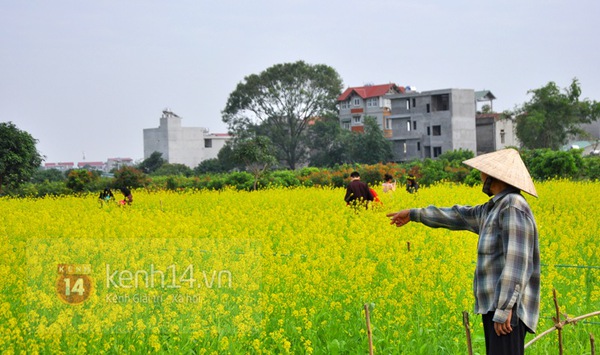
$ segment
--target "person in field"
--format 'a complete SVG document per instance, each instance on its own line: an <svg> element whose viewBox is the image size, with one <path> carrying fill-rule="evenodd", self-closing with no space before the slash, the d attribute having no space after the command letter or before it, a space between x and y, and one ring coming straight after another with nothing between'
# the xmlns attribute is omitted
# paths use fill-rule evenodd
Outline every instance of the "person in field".
<svg viewBox="0 0 600 355"><path fill-rule="evenodd" d="M418 182L416 181L416 177L413 175L409 175L407 178L407 180L406 191L410 193L414 193L418 192L419 186Z"/></svg>
<svg viewBox="0 0 600 355"><path fill-rule="evenodd" d="M540 296L540 257L537 225L530 207L521 192L537 197L537 193L531 177L518 152L513 149L505 149L466 160L463 163L480 171L483 184L483 192L492 198L486 203L472 207L457 205L445 208L432 207L407 209L387 214L392 224L401 227L411 221L418 222L433 228L446 228L452 230L467 230L479 235L478 252L473 288L475 299L475 312L482 315L486 348L486 354L524 354L524 349L526 332L534 333L538 324Z"/></svg>
<svg viewBox="0 0 600 355"><path fill-rule="evenodd" d="M123 200L119 201L120 205L131 204L133 201L131 190L124 186L120 188L121 193L123 194L124 198Z"/></svg>
<svg viewBox="0 0 600 355"><path fill-rule="evenodd" d="M355 171L350 174L350 183L347 185L346 192L344 199L347 204L354 207L361 206L368 208L369 201L373 201L374 198L367 184L361 181L359 172Z"/></svg>
<svg viewBox="0 0 600 355"><path fill-rule="evenodd" d="M110 189L111 188L105 188L100 194L98 198L103 202L109 202L110 200L114 200L114 195Z"/></svg>
<svg viewBox="0 0 600 355"><path fill-rule="evenodd" d="M396 190L396 182L390 174L385 174L384 177L384 181L382 185L382 188L384 193L388 192L392 192Z"/></svg>

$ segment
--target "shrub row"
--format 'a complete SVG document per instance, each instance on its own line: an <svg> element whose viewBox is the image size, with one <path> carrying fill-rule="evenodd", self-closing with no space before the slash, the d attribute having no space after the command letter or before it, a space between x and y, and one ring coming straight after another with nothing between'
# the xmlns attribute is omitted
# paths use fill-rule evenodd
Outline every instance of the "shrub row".
<svg viewBox="0 0 600 355"><path fill-rule="evenodd" d="M462 164L463 160L473 157L472 152L459 150L441 155L438 159L428 159L403 163L394 163L367 165L351 164L327 168L306 167L295 171L285 170L269 171L259 177L256 185L258 189L277 187L296 187L300 186L317 187L324 186L343 187L348 183L351 172L357 170L361 175L361 179L370 185L376 185L382 183L384 174L390 174L401 184L405 184L407 175L415 175L421 186L429 186L440 181L462 183L473 185L480 183L479 173ZM171 190L204 189L219 190L229 187L241 190L254 190L255 176L245 171L226 173L205 174L190 177L182 175L150 177L131 167L125 167L115 173L115 178L96 177L84 172L71 172L66 181L49 181L26 183L16 189L8 191L8 195L23 197L42 197L48 195L61 195L81 193L97 193L106 187L115 188L126 186L133 188L145 188L149 190ZM600 157L582 157L579 151L573 150L567 152L546 150L520 151L534 180L544 180L557 178L579 180L600 180Z"/></svg>

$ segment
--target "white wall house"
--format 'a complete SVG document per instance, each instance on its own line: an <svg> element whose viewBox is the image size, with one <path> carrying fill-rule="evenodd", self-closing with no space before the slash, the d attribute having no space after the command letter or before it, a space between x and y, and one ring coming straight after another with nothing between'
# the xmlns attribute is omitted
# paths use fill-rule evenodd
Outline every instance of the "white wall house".
<svg viewBox="0 0 600 355"><path fill-rule="evenodd" d="M152 153L156 151L162 153L162 158L169 163L177 163L186 165L191 168L195 168L203 161L209 159L216 158L219 151L231 137L229 134L211 134L207 128L197 127L181 127L181 117L168 110L164 110L160 120L160 124L158 128L149 128L143 130L144 140L144 159L149 158Z"/></svg>

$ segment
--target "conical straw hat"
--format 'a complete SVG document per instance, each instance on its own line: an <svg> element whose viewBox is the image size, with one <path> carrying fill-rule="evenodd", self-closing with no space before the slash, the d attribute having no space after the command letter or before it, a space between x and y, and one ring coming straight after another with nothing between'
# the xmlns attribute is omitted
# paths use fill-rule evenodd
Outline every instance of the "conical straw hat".
<svg viewBox="0 0 600 355"><path fill-rule="evenodd" d="M463 161L463 163L484 173L489 176L493 177L517 188L535 197L538 197L536 190L531 177L517 150L513 149L504 149L498 151L481 155L474 158Z"/></svg>

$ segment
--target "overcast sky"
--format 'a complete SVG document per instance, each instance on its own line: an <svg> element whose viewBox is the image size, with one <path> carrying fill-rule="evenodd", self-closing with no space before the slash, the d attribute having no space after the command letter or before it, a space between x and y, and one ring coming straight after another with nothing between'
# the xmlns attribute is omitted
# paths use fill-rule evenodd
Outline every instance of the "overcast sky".
<svg viewBox="0 0 600 355"><path fill-rule="evenodd" d="M0 122L11 121L38 140L38 149L49 162L105 161L116 156L143 160L143 128L157 128L162 110L168 108L183 118L183 127L206 127L214 134L228 131L220 117L228 96L245 76L257 74L273 65L303 60L308 63L329 65L339 73L346 87L391 83L414 86L420 91L453 88L489 90L497 97L493 107L498 112L528 102L527 92L553 81L561 88L567 87L575 77L579 79L584 97L600 101L599 1L510 0L506 1L382 0L356 1L297 0L207 1L196 0L132 1L22 1L0 0Z"/></svg>

